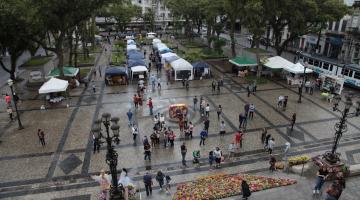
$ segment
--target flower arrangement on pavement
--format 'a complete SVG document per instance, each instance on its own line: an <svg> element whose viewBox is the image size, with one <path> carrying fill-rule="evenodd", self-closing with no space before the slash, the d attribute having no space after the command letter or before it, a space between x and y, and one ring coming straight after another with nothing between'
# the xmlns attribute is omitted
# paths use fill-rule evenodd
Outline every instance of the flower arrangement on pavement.
<svg viewBox="0 0 360 200"><path fill-rule="evenodd" d="M177 191L174 196L173 200L205 200L219 199L242 194L241 193L241 186L242 180L246 180L249 185L251 191L254 192L268 189L276 187L291 185L296 183L296 180L286 179L279 179L261 176L242 174L231 175L227 174L217 174L213 175L201 177L191 182L177 185Z"/></svg>

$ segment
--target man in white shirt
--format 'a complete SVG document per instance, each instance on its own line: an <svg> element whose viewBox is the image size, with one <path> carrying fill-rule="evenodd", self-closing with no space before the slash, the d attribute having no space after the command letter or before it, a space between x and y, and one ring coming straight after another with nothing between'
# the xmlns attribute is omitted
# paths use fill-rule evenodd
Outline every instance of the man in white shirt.
<svg viewBox="0 0 360 200"><path fill-rule="evenodd" d="M205 108L205 116L208 117L209 117L210 107L208 103Z"/></svg>
<svg viewBox="0 0 360 200"><path fill-rule="evenodd" d="M274 138L271 138L268 143L268 148L269 154L272 154L273 149L275 145L275 141Z"/></svg>

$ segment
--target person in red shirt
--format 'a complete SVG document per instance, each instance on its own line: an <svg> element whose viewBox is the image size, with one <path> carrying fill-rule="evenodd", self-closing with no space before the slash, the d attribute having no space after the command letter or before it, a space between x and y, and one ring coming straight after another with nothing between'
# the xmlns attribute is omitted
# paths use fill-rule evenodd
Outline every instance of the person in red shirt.
<svg viewBox="0 0 360 200"><path fill-rule="evenodd" d="M238 148L236 149L242 148L242 139L243 133L240 131L238 131L235 135L235 145L238 146L240 147L236 147Z"/></svg>
<svg viewBox="0 0 360 200"><path fill-rule="evenodd" d="M6 93L5 100L8 105L8 107L11 103L11 97L7 94Z"/></svg>
<svg viewBox="0 0 360 200"><path fill-rule="evenodd" d="M148 104L149 107L150 115L153 115L153 105L152 98L149 98L147 106Z"/></svg>
<svg viewBox="0 0 360 200"><path fill-rule="evenodd" d="M138 109L138 98L136 94L134 94L133 101L136 109L137 107Z"/></svg>
<svg viewBox="0 0 360 200"><path fill-rule="evenodd" d="M181 134L184 130L184 124L185 126L184 121L183 119L179 119L179 127Z"/></svg>

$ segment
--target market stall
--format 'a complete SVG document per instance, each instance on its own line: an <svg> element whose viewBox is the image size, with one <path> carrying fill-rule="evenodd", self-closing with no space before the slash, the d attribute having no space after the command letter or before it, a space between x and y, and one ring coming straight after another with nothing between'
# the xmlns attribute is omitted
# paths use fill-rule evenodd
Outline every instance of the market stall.
<svg viewBox="0 0 360 200"><path fill-rule="evenodd" d="M130 68L136 66L146 66L145 62L143 62L145 61L141 59L137 59L133 60L131 59L127 61L128 67Z"/></svg>
<svg viewBox="0 0 360 200"><path fill-rule="evenodd" d="M144 54L142 52L138 51L130 51L128 54L128 59L136 60L139 59L144 59Z"/></svg>
<svg viewBox="0 0 360 200"><path fill-rule="evenodd" d="M250 58L246 56L238 56L240 57L236 57L229 60L229 62L233 64L232 71L236 73L241 77L245 77L248 72L249 68L257 66L257 63L255 59Z"/></svg>
<svg viewBox="0 0 360 200"><path fill-rule="evenodd" d="M153 46L154 46L159 43L161 43L161 40L156 38L154 38L152 42Z"/></svg>
<svg viewBox="0 0 360 200"><path fill-rule="evenodd" d="M127 45L136 45L136 42L134 40L130 39L128 40L127 41Z"/></svg>
<svg viewBox="0 0 360 200"><path fill-rule="evenodd" d="M66 66L64 66L63 69L64 76L69 77L76 77L78 75L79 71L79 69L74 67ZM60 76L60 70L59 68L55 68L51 70L47 76L47 78L57 77Z"/></svg>
<svg viewBox="0 0 360 200"><path fill-rule="evenodd" d="M127 44L127 49L126 47L127 51L132 50L136 50L137 49L136 45L132 44L128 45Z"/></svg>
<svg viewBox="0 0 360 200"><path fill-rule="evenodd" d="M167 47L162 47L158 49L158 50L160 54L170 53L173 51Z"/></svg>
<svg viewBox="0 0 360 200"><path fill-rule="evenodd" d="M147 70L146 66L134 66L130 68L132 81L134 79L138 79L142 78L146 79L146 78L148 75L148 68Z"/></svg>
<svg viewBox="0 0 360 200"><path fill-rule="evenodd" d="M187 115L188 111L188 106L185 104L173 104L169 106L169 116L171 119L182 118L182 117Z"/></svg>
<svg viewBox="0 0 360 200"><path fill-rule="evenodd" d="M194 69L194 77L196 77L201 78L199 77L209 78L210 76L210 67L206 62L202 61L199 61L192 64L192 65Z"/></svg>
<svg viewBox="0 0 360 200"><path fill-rule="evenodd" d="M111 66L111 67L106 68L105 73L105 84L108 85L113 85L117 84L124 85L128 84L128 72L126 67L115 66Z"/></svg>
<svg viewBox="0 0 360 200"><path fill-rule="evenodd" d="M187 61L181 58L170 63L171 68L173 69L173 74L174 80L179 80L186 79L193 80L193 66Z"/></svg>
<svg viewBox="0 0 360 200"><path fill-rule="evenodd" d="M168 48L166 44L162 43L156 43L154 46L155 49L157 50L163 48Z"/></svg>
<svg viewBox="0 0 360 200"><path fill-rule="evenodd" d="M322 96L324 96L334 94L341 94L345 80L344 78L328 74L322 74L318 77L321 81L321 88L324 92L323 91Z"/></svg>
<svg viewBox="0 0 360 200"><path fill-rule="evenodd" d="M38 91L40 95L41 94L47 94L45 100L45 105L42 105L41 108L45 108L46 102L53 103L58 103L66 99L65 97L67 96L67 92L66 92L69 85L68 81L59 79L52 77L52 78L43 84Z"/></svg>
<svg viewBox="0 0 360 200"><path fill-rule="evenodd" d="M303 80L304 72L305 70L305 74L312 73L313 73L313 70L306 68L300 63L292 64L291 62L291 65L284 66L283 71L284 69L284 74L286 77L287 81L289 85L297 85L301 84Z"/></svg>

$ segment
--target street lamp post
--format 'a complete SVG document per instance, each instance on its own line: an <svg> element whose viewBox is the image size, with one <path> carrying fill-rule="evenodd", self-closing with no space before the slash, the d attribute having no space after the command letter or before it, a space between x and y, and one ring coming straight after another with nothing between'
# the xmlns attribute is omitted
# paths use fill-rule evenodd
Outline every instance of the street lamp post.
<svg viewBox="0 0 360 200"><path fill-rule="evenodd" d="M304 69L303 80L301 84L300 84L298 89L299 91L298 90L299 96L298 103L301 103L302 102L301 98L302 99L303 86L305 85L306 77L306 73L307 65L308 65L306 61L304 64Z"/></svg>
<svg viewBox="0 0 360 200"><path fill-rule="evenodd" d="M17 102L14 97L13 85L13 81L14 80L10 79L7 81L11 91L12 97L14 103L16 114L17 114L18 128L20 130L24 128L21 122L20 116L19 113L17 106Z"/></svg>
<svg viewBox="0 0 360 200"><path fill-rule="evenodd" d="M111 114L109 113L104 113L103 115L102 113L102 118L94 121L94 124L92 130L93 133L95 138L100 142L100 138L105 138L107 145L106 162L109 166L110 171L112 178L112 184L110 190L110 200L123 200L124 198L124 189L122 186L118 187L117 169L118 155L114 148L112 144L114 142L117 144L121 143L120 142L119 135L119 131L120 127L118 124L119 118L115 117L111 118ZM106 132L106 136L104 136L101 132L101 124L102 122L105 127ZM111 129L113 133L111 137L109 129ZM112 126L111 124L110 122L112 122Z"/></svg>
<svg viewBox="0 0 360 200"><path fill-rule="evenodd" d="M344 98L346 98L345 103L345 107L343 111L342 111L338 109L338 105L341 100L341 97L337 97L333 99L333 110L342 113L341 117L340 122L336 123L334 127L336 132L335 133L334 142L331 151L328 151L323 154L323 156L329 163L334 164L339 162L340 160L340 153L336 152L341 136L342 137L343 133L347 132L347 126L346 121L348 116L352 115L354 116L358 116L359 114L360 106L360 102L358 101L357 103L356 112L352 113L349 113L350 109L353 104L352 99L352 95L348 95Z"/></svg>

